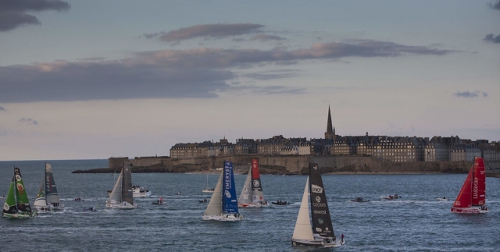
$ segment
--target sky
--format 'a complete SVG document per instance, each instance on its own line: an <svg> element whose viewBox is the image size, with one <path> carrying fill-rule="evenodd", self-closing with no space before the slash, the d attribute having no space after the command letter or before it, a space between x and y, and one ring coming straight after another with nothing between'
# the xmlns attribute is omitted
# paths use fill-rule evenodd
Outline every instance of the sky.
<svg viewBox="0 0 500 252"><path fill-rule="evenodd" d="M175 143L190 143L226 139L235 144L237 139L266 139L278 135L286 137L323 138L327 123L327 113L330 106L335 133L342 136L370 135L431 137L436 136L458 136L462 139L500 141L500 0L410 0L280 1L231 1L85 0L2 0L0 4L0 160L102 159L113 157L165 156Z"/></svg>

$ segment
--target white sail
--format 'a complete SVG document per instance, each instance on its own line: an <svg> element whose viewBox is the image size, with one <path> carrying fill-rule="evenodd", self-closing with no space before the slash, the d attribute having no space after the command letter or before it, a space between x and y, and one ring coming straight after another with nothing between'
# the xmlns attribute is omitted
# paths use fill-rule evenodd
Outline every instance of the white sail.
<svg viewBox="0 0 500 252"><path fill-rule="evenodd" d="M46 199L47 203L55 207L59 207L60 201L55 182L53 175L52 169L50 164L46 163L45 166L45 179L47 180L46 189L45 187Z"/></svg>
<svg viewBox="0 0 500 252"><path fill-rule="evenodd" d="M238 197L238 201L239 205L243 205L245 204L247 205L252 203L252 197L251 178L251 173L252 167L250 167L249 171L247 176L242 190L239 199Z"/></svg>
<svg viewBox="0 0 500 252"><path fill-rule="evenodd" d="M222 181L223 173L221 173L209 203L204 213L204 217L207 216L217 216L222 214L222 200L221 196L222 186Z"/></svg>
<svg viewBox="0 0 500 252"><path fill-rule="evenodd" d="M107 204L120 204L122 200L122 184L123 178L122 180L123 174L123 169L122 169L117 180L113 189L107 201Z"/></svg>
<svg viewBox="0 0 500 252"><path fill-rule="evenodd" d="M308 201L309 195L309 177L307 179L299 211L295 226L294 232L292 237L292 241L295 240L306 240L310 241L314 240L312 230L312 226L310 222L309 211Z"/></svg>
<svg viewBox="0 0 500 252"><path fill-rule="evenodd" d="M51 165L45 162L45 167L43 180L40 188L36 198L34 202L34 206L41 212L39 213L47 212L55 210L59 210L64 207L60 204L60 199L57 190L52 170Z"/></svg>

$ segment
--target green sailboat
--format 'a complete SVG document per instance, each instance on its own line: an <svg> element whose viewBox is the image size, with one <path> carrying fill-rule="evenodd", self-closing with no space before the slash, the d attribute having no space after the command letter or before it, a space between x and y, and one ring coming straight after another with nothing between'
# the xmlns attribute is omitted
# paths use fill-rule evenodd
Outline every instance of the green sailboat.
<svg viewBox="0 0 500 252"><path fill-rule="evenodd" d="M5 203L3 209L2 216L8 218L27 218L36 216L36 211L33 211L31 208L28 197L21 174L19 167L14 167L14 174Z"/></svg>

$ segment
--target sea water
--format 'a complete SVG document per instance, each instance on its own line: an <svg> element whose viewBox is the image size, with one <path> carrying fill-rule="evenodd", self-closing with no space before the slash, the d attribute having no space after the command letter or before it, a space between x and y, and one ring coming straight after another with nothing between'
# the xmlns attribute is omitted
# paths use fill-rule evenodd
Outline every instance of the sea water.
<svg viewBox="0 0 500 252"><path fill-rule="evenodd" d="M144 186L152 191L151 197L134 199L140 208L132 210L105 209L107 191L113 188L117 174L74 174L73 170L107 167L107 160L61 160L57 161L11 161L0 162L0 196L6 195L12 177L14 164L20 168L32 204L43 179L44 163L49 162L52 166L56 185L65 209L60 212L44 213L35 218L19 220L0 218L0 251L260 251L309 251L313 248L291 247L291 239L307 176L260 175L265 198L269 201L286 200L290 205L271 205L266 208L239 209L244 219L238 222L203 221L202 216L207 205L198 201L211 198L211 194L201 192L206 186L206 174L132 173L133 184ZM346 251L498 251L500 247L500 179L488 177L486 181L488 213L479 215L464 215L451 213L450 208L465 179L466 174L428 175L323 175L323 179L335 233L339 237L344 234L346 242L345 246L325 250ZM235 175L237 194L241 191L246 175ZM397 193L402 199L387 201L380 197ZM360 203L348 201L360 195L371 201ZM215 186L219 175L209 175L209 186ZM152 205L159 197L163 197L166 205ZM90 207L97 207L97 212L84 211ZM445 196L449 201L437 201L437 197ZM74 201L79 197L83 201Z"/></svg>

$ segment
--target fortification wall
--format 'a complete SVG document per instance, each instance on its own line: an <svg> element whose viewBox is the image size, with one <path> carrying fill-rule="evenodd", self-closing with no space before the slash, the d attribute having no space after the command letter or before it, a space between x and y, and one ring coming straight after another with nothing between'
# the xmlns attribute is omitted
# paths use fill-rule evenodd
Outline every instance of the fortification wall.
<svg viewBox="0 0 500 252"><path fill-rule="evenodd" d="M158 170L164 169L170 172L205 171L223 167L224 160L232 161L237 172L247 172L251 164L252 158L258 158L261 169L264 169L263 173L276 173L303 174L307 173L309 162L318 163L323 172L354 172L383 173L458 173L467 172L472 164L471 162L423 162L403 163L383 162L375 158L364 156L276 156L244 155L238 156L217 157L208 157L184 159L174 159L166 157L143 157L130 160L133 168L148 167L154 167ZM125 157L118 158L109 158L109 168L122 168L124 160L129 160Z"/></svg>

